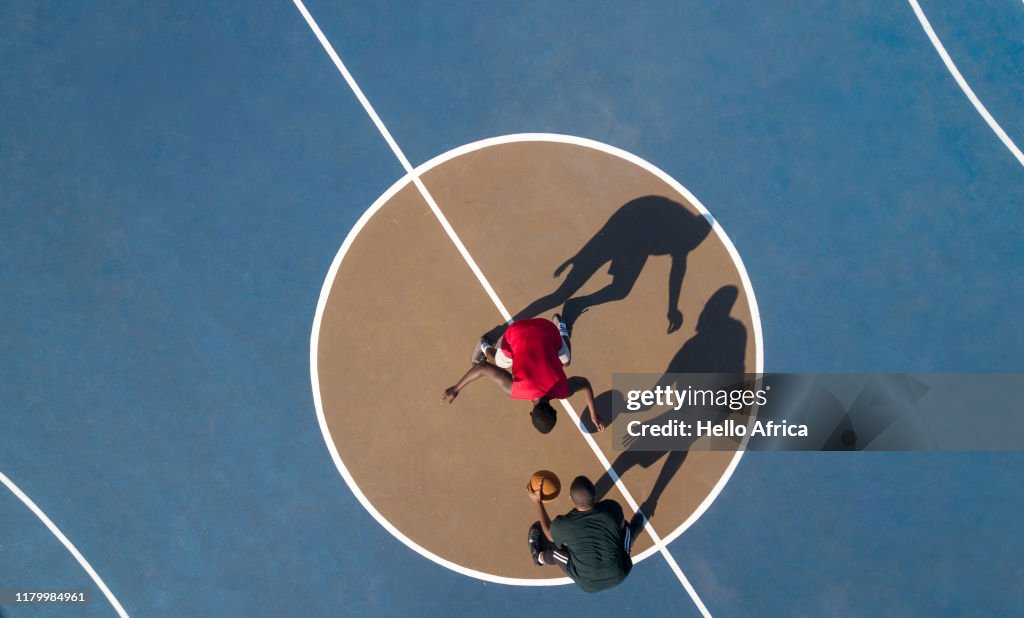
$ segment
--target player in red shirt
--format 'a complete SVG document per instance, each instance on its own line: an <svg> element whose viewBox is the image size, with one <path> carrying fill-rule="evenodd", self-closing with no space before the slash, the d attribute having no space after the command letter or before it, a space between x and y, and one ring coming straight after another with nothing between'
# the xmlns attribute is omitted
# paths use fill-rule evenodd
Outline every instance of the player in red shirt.
<svg viewBox="0 0 1024 618"><path fill-rule="evenodd" d="M603 431L604 425L596 415L592 385L582 376L567 377L563 368L570 363L570 346L565 326L556 313L557 328L551 321L538 318L517 321L508 327L496 346L492 346L486 339L482 339L473 359L474 364L455 385L445 389L441 397L442 403L452 403L464 387L475 380L485 377L490 378L514 399L529 400L534 404L531 418L536 430L546 434L553 429L557 417L550 403L551 399L565 399L578 392L582 392L589 410L591 419L598 431Z"/></svg>

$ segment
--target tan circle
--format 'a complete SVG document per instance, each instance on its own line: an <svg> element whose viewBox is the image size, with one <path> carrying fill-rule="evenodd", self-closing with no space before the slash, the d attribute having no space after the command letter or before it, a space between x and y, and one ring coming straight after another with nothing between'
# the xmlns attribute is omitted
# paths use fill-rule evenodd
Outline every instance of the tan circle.
<svg viewBox="0 0 1024 618"><path fill-rule="evenodd" d="M563 410L552 433L542 436L530 425L530 402L514 401L482 380L466 388L451 407L439 405L440 393L466 371L478 336L503 321L500 314L414 184L405 179L380 201L378 209L346 243L325 286L314 334L314 382L324 430L343 475L371 513L406 544L439 563L471 575L509 584L562 578L560 570L534 567L524 539L536 515L521 480L535 470L549 469L564 479L586 474L601 487L604 467ZM539 313L543 318L562 310L565 293L587 307L573 326L573 359L567 374L588 376L603 406L610 400L611 373L661 373L686 355L705 302L726 286L736 289L730 316L746 335L731 343L745 371L757 371L759 326L748 286L721 233L709 230L708 219L672 184L636 161L584 144L540 139L494 143L455 154L422 172L422 181L498 296L511 312L557 303ZM610 430L592 436L638 503L658 498L651 523L663 538L678 530L714 494L735 456L727 452L656 453L626 458L613 448ZM683 316L681 328L670 333L669 297L680 263L660 250L667 241L686 256L678 306ZM566 492L547 506L553 517L572 508ZM635 544L634 557L650 554L651 538L645 534ZM618 488L606 494L632 512ZM570 402L582 415L586 404L577 396ZM552 274L574 255L575 261Z"/></svg>

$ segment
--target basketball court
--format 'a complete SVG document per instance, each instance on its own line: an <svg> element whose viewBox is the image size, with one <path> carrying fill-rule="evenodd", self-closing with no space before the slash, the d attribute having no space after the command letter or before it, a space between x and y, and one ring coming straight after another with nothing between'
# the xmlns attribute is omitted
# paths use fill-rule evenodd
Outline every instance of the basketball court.
<svg viewBox="0 0 1024 618"><path fill-rule="evenodd" d="M443 407L438 396L465 372L478 337L515 319L568 315L574 356L566 372L590 379L605 423L615 423L614 373L742 372L1009 372L1020 371L1024 176L1023 3L960 8L913 0L909 4L604 7L535 4L514 7L345 5L298 1L258 5L23 5L0 8L0 61L6 72L0 128L4 375L0 397L0 589L87 590L85 605L2 604L0 615L520 615L529 611L670 615L1010 615L1021 612L1020 453L752 453L702 449L632 454L590 423L581 396L559 402L555 430L542 436L530 425L529 405L480 382ZM613 590L587 596L556 569L533 565L525 536L536 515L523 486L540 469L594 479L600 494L648 517L628 580ZM573 507L565 489L548 507L553 516Z"/></svg>

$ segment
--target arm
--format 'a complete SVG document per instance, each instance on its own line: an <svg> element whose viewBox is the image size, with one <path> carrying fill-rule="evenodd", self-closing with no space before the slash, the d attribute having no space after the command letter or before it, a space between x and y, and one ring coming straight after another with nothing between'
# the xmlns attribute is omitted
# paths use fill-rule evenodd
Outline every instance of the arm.
<svg viewBox="0 0 1024 618"><path fill-rule="evenodd" d="M668 309L667 313L669 324L667 332L670 333L677 331L681 326L683 321L683 316L678 307L682 283L686 269L686 252L672 254L672 262L668 285Z"/></svg>
<svg viewBox="0 0 1024 618"><path fill-rule="evenodd" d="M591 420L599 433L605 429L605 425L597 415L596 410L596 405L592 386L587 378L580 376L573 376L568 379L568 383L571 395L581 391L587 406Z"/></svg>
<svg viewBox="0 0 1024 618"><path fill-rule="evenodd" d="M532 490L529 483L527 484L528 493L532 501L536 502L539 512L539 519L543 533L549 541L554 542L550 529L551 521L542 500L542 493L544 483L542 479L536 491Z"/></svg>
<svg viewBox="0 0 1024 618"><path fill-rule="evenodd" d="M442 403L453 403L461 390L470 383L484 377L489 378L496 382L506 392L511 392L511 387L512 379L510 373L487 362L482 362L470 368L455 385L448 388L442 393L441 400Z"/></svg>

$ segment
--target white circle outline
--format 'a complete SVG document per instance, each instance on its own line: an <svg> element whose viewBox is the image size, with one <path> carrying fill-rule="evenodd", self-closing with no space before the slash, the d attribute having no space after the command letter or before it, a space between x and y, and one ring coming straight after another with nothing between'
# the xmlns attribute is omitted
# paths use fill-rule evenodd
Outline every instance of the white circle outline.
<svg viewBox="0 0 1024 618"><path fill-rule="evenodd" d="M734 245L717 221L694 195L673 178L649 162L623 150L594 140L568 135L544 133L522 133L494 137L470 143L445 152L416 167L393 184L366 210L346 236L327 273L318 301L312 326L310 346L311 385L319 425L329 452L340 474L359 502L378 523L405 545L427 559L463 575L494 583L523 586L551 586L571 583L570 578L509 578L471 569L442 558L419 545L399 530L380 513L363 493L344 464L336 448L325 419L318 377L318 342L323 313L340 265L355 239L366 224L389 200L413 180L439 165L462 155L496 145L524 142L542 142L570 144L604 152L634 164L651 173L682 195L707 218L731 257L741 279L748 302L754 334L756 374L763 374L763 337L758 306L747 271ZM676 539L702 516L722 491L738 465L744 451L739 448L711 491L689 517L671 533L634 558L634 563L642 561Z"/></svg>

